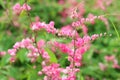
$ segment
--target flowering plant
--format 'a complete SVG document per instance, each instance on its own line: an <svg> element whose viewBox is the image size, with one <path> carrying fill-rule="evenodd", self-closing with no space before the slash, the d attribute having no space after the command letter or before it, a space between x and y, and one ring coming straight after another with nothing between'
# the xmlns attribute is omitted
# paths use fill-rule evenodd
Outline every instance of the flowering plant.
<svg viewBox="0 0 120 80"><path fill-rule="evenodd" d="M38 79L45 80L76 80L78 79L77 75L80 71L81 74L81 70L80 67L84 66L83 59L84 54L91 49L92 42L96 40L97 38L108 35L106 34L108 33L101 34L103 33L89 35L88 30L87 24L91 24L93 25L95 24L97 20L99 20L103 21L106 26L107 26L106 29L109 30L109 26L107 18L105 18L105 15L96 16L92 14L88 14L88 16L86 17L82 16L85 14L84 5L84 1L80 7L79 3L77 7L74 5L75 4L77 3L73 0L74 4L73 4L73 7L72 8L68 8L69 12L64 18L63 14L67 12L66 11L60 12L60 14L63 18L63 19L67 17L68 15L72 20L72 22L60 28L56 28L55 23L54 21L45 22L41 21L39 17L36 17L34 21L31 18L30 11L33 10L25 1L21 7L21 4L19 3L15 4L12 9L13 11L13 15L18 16L16 17L21 16L21 14L25 13L28 18L29 22L29 26L28 30L30 30L31 35L26 34L25 38L14 43L12 48L7 50L7 52L3 51L0 52L0 56L3 57L7 55L8 56L9 56L8 60L11 64L16 65L16 63L20 61L22 63L27 62L26 66L34 66L31 68L36 76L40 76L39 77ZM115 68L119 69L120 67L118 64L117 58L116 60L114 56L114 55L112 56L106 56L105 59L108 62L112 62L113 64L113 68ZM106 68L106 65L99 63L100 68L103 72ZM32 79L31 76L27 79ZM112 3L109 3L109 5L105 4L108 6ZM82 31L81 33L80 31L82 28ZM26 71L26 73L30 75L30 73L27 73ZM79 12L79 11L83 11L84 12ZM64 3L63 1L62 5ZM60 3L59 3L60 5L62 4ZM64 22L65 21L61 22L64 23ZM13 25L17 26L14 24L13 24ZM82 36L81 34L83 32ZM18 79L17 76L16 79ZM65 62L66 59L66 64ZM34 71L35 69L35 73Z"/></svg>

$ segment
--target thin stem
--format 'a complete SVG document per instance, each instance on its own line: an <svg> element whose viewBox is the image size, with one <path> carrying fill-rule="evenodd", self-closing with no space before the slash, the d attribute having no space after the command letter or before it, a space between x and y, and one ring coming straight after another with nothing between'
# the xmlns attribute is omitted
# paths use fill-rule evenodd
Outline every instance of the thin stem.
<svg viewBox="0 0 120 80"><path fill-rule="evenodd" d="M75 65L74 60L76 48L75 46L76 36L76 30L74 29L75 32L73 37L74 43L74 51L73 55L73 59L72 66L73 64L72 68L73 67L72 71L74 69Z"/></svg>
<svg viewBox="0 0 120 80"><path fill-rule="evenodd" d="M38 53L40 54L40 52L37 45L37 34L35 30L33 31L34 37L35 42L34 42L37 49L38 49ZM28 10L27 4L27 0L25 0L26 7L27 11L26 9L27 15L28 17L32 26L33 26L32 21L30 14Z"/></svg>
<svg viewBox="0 0 120 80"><path fill-rule="evenodd" d="M27 0L25 0L26 8L27 9L26 12L30 21L30 22L33 27L31 16L30 18L30 14L28 10L27 4Z"/></svg>
<svg viewBox="0 0 120 80"><path fill-rule="evenodd" d="M115 24L111 21L112 24L116 33L118 38L120 39L120 35L119 32L118 32L116 27Z"/></svg>

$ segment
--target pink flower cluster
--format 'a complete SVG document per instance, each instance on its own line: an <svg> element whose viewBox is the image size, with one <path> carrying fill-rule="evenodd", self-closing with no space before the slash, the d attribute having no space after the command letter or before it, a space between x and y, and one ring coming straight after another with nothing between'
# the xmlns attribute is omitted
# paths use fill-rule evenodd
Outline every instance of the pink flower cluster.
<svg viewBox="0 0 120 80"><path fill-rule="evenodd" d="M99 66L102 71L105 71L108 67L112 67L111 66L108 65L110 65L109 62L113 64L112 65L113 68L120 69L120 65L118 64L118 60L116 59L114 55L108 55L103 58L107 61L107 64L101 63L99 63Z"/></svg>
<svg viewBox="0 0 120 80"><path fill-rule="evenodd" d="M13 47L13 49L9 49L8 52L10 54L11 58L10 57L10 62L15 62L16 56L17 51L21 48L28 48L28 47L33 45L31 44L32 42L29 38L25 38L27 39L24 39L20 42L16 42Z"/></svg>
<svg viewBox="0 0 120 80"><path fill-rule="evenodd" d="M20 42L16 42L13 47L13 49L9 49L8 52L10 55L11 56L10 61L13 62L15 61L15 59L17 51L19 51L19 49L24 48L28 50L29 52L27 55L27 57L31 59L31 62L35 62L36 61L38 56L40 55L44 58L42 59L49 60L49 58L50 58L48 54L44 49L45 48L43 48L45 44L44 40L37 41L39 42L37 43L35 47L34 42L34 40L29 38L25 38L27 39L24 39Z"/></svg>
<svg viewBox="0 0 120 80"><path fill-rule="evenodd" d="M46 65L42 65L43 69L42 67L42 70L38 72L38 75L42 75L43 74L47 76L44 76L44 80L76 80L76 75L75 77L76 73L80 70L75 68L71 69L70 67L63 68L60 68L60 65L56 63L54 63L48 66ZM61 74L62 74L62 75L61 76Z"/></svg>
<svg viewBox="0 0 120 80"><path fill-rule="evenodd" d="M71 25L65 25L67 26L63 26L58 32L58 36L64 36L69 37L73 37L75 32L72 27ZM76 33L76 37L78 37L78 33Z"/></svg>
<svg viewBox="0 0 120 80"><path fill-rule="evenodd" d="M42 71L39 71L38 74L40 75L45 74L46 76L45 75L44 80L60 80L60 74L62 69L60 67L59 69L59 64L54 64L56 63L52 64L48 66L46 65L42 65L43 69L42 67Z"/></svg>
<svg viewBox="0 0 120 80"><path fill-rule="evenodd" d="M37 31L43 29L44 29L49 33L55 34L57 31L54 27L54 22L52 20L49 24L45 24L47 23L36 21L38 22L34 22L31 27L31 29Z"/></svg>
<svg viewBox="0 0 120 80"><path fill-rule="evenodd" d="M106 56L104 57L107 62L112 62L113 63L112 67L115 68L120 69L120 65L119 65L117 60L114 55L110 55L112 56Z"/></svg>
<svg viewBox="0 0 120 80"><path fill-rule="evenodd" d="M100 15L102 16L93 16L92 14L88 14L90 15L86 18L81 18L77 21L72 23L72 26L76 27L81 26L88 22L93 23L94 23L96 19L98 19L103 20L104 16Z"/></svg>
<svg viewBox="0 0 120 80"><path fill-rule="evenodd" d="M70 5L70 7L66 7L63 9L64 10L60 12L60 14L62 17L62 22L65 22L65 19L71 15L70 14L72 11L72 14L75 14L70 16L72 17L72 18L79 17L79 18L83 17L83 16L85 12L85 3L83 2L78 2L75 0L67 1L63 1L59 0L59 4L63 3L62 4L62 5L66 5L66 4ZM77 9L78 13L77 13L73 10L77 10L72 8L75 7L76 7L77 4Z"/></svg>
<svg viewBox="0 0 120 80"><path fill-rule="evenodd" d="M96 5L95 6L103 10L106 10L107 6L108 6L114 1L112 0L97 0L96 3Z"/></svg>
<svg viewBox="0 0 120 80"><path fill-rule="evenodd" d="M24 3L22 7L19 3L18 3L14 5L13 8L14 13L18 15L23 11L21 10L30 11L31 9L31 7L25 3L25 5Z"/></svg>
<svg viewBox="0 0 120 80"><path fill-rule="evenodd" d="M74 40L76 41L72 40L73 41L69 44L71 44L69 47L69 45L57 42L54 43L54 46L60 50L62 52L68 54L68 61L72 62L71 63L70 65L72 66L74 61L76 67L77 65L77 67L81 66L81 61L82 63L81 59L82 61L82 55L88 50L90 46L90 42L98 38L100 36L96 34L93 35L90 37L89 36L85 36L82 38L79 37ZM75 46L76 50L75 51L73 46Z"/></svg>

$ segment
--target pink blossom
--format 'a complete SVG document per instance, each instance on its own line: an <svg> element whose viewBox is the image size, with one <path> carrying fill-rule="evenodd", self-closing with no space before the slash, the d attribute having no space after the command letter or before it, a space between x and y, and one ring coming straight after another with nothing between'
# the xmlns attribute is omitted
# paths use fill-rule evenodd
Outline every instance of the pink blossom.
<svg viewBox="0 0 120 80"><path fill-rule="evenodd" d="M104 57L106 61L113 61L115 58L115 56L113 55L109 56L106 56Z"/></svg>
<svg viewBox="0 0 120 80"><path fill-rule="evenodd" d="M15 56L17 51L16 49L9 49L8 52L11 56Z"/></svg>
<svg viewBox="0 0 120 80"><path fill-rule="evenodd" d="M82 26L82 30L85 36L86 34L87 36L88 30L87 26L83 25Z"/></svg>
<svg viewBox="0 0 120 80"><path fill-rule="evenodd" d="M48 55L48 51L47 53L44 49L41 49L41 55L45 60L49 60L50 58L49 53Z"/></svg>
<svg viewBox="0 0 120 80"><path fill-rule="evenodd" d="M6 55L6 53L7 52L4 51L0 52L0 57Z"/></svg>
<svg viewBox="0 0 120 80"><path fill-rule="evenodd" d="M30 11L31 9L32 8L28 5L27 4L23 4L23 6L22 6L18 3L14 5L13 8L14 13L18 15L20 14L22 10Z"/></svg>
<svg viewBox="0 0 120 80"><path fill-rule="evenodd" d="M55 34L57 31L55 27L54 29L54 22L52 21L48 24L47 24L44 22L39 22L37 21L36 23L35 21L31 27L31 29L37 31L43 29L44 29L49 33Z"/></svg>
<svg viewBox="0 0 120 80"><path fill-rule="evenodd" d="M111 4L113 0L97 0L95 5L96 7L101 9L105 11L107 7Z"/></svg>
<svg viewBox="0 0 120 80"><path fill-rule="evenodd" d="M21 44L20 42L16 42L13 47L15 49L19 49Z"/></svg>
<svg viewBox="0 0 120 80"><path fill-rule="evenodd" d="M62 52L66 53L69 52L69 48L64 44L60 44L60 48Z"/></svg>
<svg viewBox="0 0 120 80"><path fill-rule="evenodd" d="M88 43L90 43L91 39L91 37L89 36L84 36L83 39L85 44Z"/></svg>
<svg viewBox="0 0 120 80"><path fill-rule="evenodd" d="M98 16L94 16L94 15L90 13L89 15L88 13L88 18L89 18L91 23L94 24L95 24L95 18Z"/></svg>
<svg viewBox="0 0 120 80"><path fill-rule="evenodd" d="M28 58L32 58L33 57L32 53L28 53L27 56Z"/></svg>
<svg viewBox="0 0 120 80"><path fill-rule="evenodd" d="M45 28L48 33L50 33L55 34L57 30L54 28L54 22L52 20Z"/></svg>
<svg viewBox="0 0 120 80"><path fill-rule="evenodd" d="M106 24L106 29L109 30L109 24L107 18L106 18L103 16L102 15L99 19L104 22L105 26Z"/></svg>
<svg viewBox="0 0 120 80"><path fill-rule="evenodd" d="M105 71L107 67L106 66L105 64L101 63L99 63L99 66L102 71Z"/></svg>
<svg viewBox="0 0 120 80"><path fill-rule="evenodd" d="M38 52L38 49L32 45L28 46L27 45L27 50L28 48L31 52L36 53Z"/></svg>
<svg viewBox="0 0 120 80"><path fill-rule="evenodd" d="M15 57L11 57L10 60L11 63L14 63L16 59Z"/></svg>
<svg viewBox="0 0 120 80"><path fill-rule="evenodd" d="M40 72L39 70L38 75L41 76L42 74L41 70Z"/></svg>
<svg viewBox="0 0 120 80"><path fill-rule="evenodd" d="M22 9L19 3L18 3L13 6L13 10L15 13L15 14L19 15L21 13Z"/></svg>
<svg viewBox="0 0 120 80"><path fill-rule="evenodd" d="M118 63L117 59L115 59L114 58L112 67L118 69L120 69L120 65Z"/></svg>
<svg viewBox="0 0 120 80"><path fill-rule="evenodd" d="M41 22L36 22L35 24L34 22L31 28L33 30L39 30L40 28L39 29L40 23Z"/></svg>
<svg viewBox="0 0 120 80"><path fill-rule="evenodd" d="M48 66L44 66L42 70L42 72L47 76L44 76L49 79L47 79L46 80L50 79L49 78L50 76L51 80L59 80L60 79L60 75L61 69L59 68L59 64L52 64Z"/></svg>
<svg viewBox="0 0 120 80"><path fill-rule="evenodd" d="M30 46L32 42L32 40L28 38L24 39L21 41L20 47L23 48Z"/></svg>
<svg viewBox="0 0 120 80"><path fill-rule="evenodd" d="M41 48L45 45L45 41L43 40L39 40L37 43L37 47L40 49Z"/></svg>
<svg viewBox="0 0 120 80"><path fill-rule="evenodd" d="M86 48L85 47L81 47L76 49L76 54L80 54L78 55L83 54L84 54L86 50L85 51Z"/></svg>
<svg viewBox="0 0 120 80"><path fill-rule="evenodd" d="M98 38L100 36L97 34L95 34L91 36L91 39L94 40Z"/></svg>
<svg viewBox="0 0 120 80"><path fill-rule="evenodd" d="M63 26L58 33L58 36L64 36L71 37L75 36L74 30L73 30L72 26L68 25L67 26ZM78 37L78 33L76 31L76 37Z"/></svg>
<svg viewBox="0 0 120 80"><path fill-rule="evenodd" d="M28 4L24 3L26 4L23 4L22 8L23 10L30 11L31 9L31 8Z"/></svg>
<svg viewBox="0 0 120 80"><path fill-rule="evenodd" d="M59 5L60 4L64 4L66 2L63 0L58 0Z"/></svg>
<svg viewBox="0 0 120 80"><path fill-rule="evenodd" d="M43 52L42 55L43 58L49 60L50 58L50 57L47 52Z"/></svg>
<svg viewBox="0 0 120 80"><path fill-rule="evenodd" d="M117 64L113 64L113 68L120 69L120 66Z"/></svg>
<svg viewBox="0 0 120 80"><path fill-rule="evenodd" d="M75 41L75 46L78 47L80 47L84 45L84 40L81 38L77 38L76 41L72 40L72 44L74 44Z"/></svg>
<svg viewBox="0 0 120 80"><path fill-rule="evenodd" d="M7 80L16 80L12 77L8 77L10 78Z"/></svg>

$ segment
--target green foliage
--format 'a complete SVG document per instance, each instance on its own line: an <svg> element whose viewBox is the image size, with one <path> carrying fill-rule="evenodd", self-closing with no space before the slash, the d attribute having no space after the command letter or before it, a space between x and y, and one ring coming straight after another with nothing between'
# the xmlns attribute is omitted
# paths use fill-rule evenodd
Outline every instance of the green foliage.
<svg viewBox="0 0 120 80"><path fill-rule="evenodd" d="M57 63L57 59L55 55L50 49L46 48L45 50L47 51L50 57L50 62L55 63Z"/></svg>

